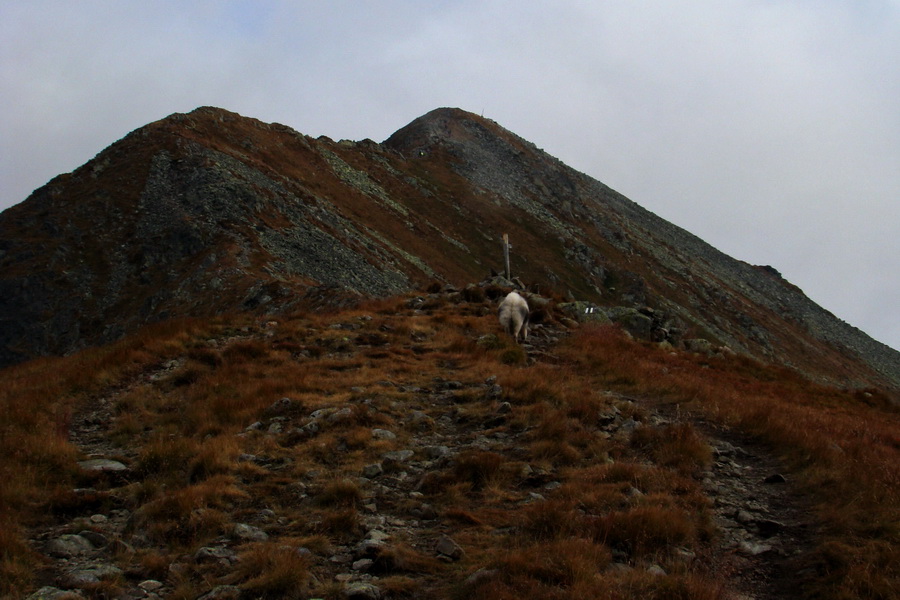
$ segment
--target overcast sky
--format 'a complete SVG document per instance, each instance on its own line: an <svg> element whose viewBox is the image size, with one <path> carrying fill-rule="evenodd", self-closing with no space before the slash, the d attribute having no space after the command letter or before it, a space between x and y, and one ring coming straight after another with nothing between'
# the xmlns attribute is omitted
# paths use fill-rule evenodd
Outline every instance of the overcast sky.
<svg viewBox="0 0 900 600"><path fill-rule="evenodd" d="M210 104L266 121L284 123L307 135L380 140L434 107L453 106L480 113L741 261L774 266L819 304L883 342L900 349L900 0L603 0L263 1L0 0L0 210L17 203L57 174L73 170L131 130L171 114Z"/></svg>

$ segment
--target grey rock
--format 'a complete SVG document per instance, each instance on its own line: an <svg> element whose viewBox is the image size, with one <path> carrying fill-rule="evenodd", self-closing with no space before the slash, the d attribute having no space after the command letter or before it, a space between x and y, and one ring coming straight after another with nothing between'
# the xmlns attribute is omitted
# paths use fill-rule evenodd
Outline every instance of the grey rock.
<svg viewBox="0 0 900 600"><path fill-rule="evenodd" d="M78 466L83 470L93 472L120 472L127 471L128 467L122 463L114 460L98 458L78 462Z"/></svg>
<svg viewBox="0 0 900 600"><path fill-rule="evenodd" d="M125 573L121 569L112 565L103 564L73 571L67 573L61 578L61 582L67 587L78 588L87 588L96 585L104 580L110 580L121 576Z"/></svg>
<svg viewBox="0 0 900 600"><path fill-rule="evenodd" d="M438 446L426 446L423 450L424 454L430 459L433 460L441 458L450 454L452 452L448 446L440 445Z"/></svg>
<svg viewBox="0 0 900 600"><path fill-rule="evenodd" d="M458 560L463 556L464 552L462 548L453 540L447 536L442 536L438 541L435 550L439 555L447 557L452 560Z"/></svg>
<svg viewBox="0 0 900 600"><path fill-rule="evenodd" d="M386 541L375 539L365 539L355 546L352 553L357 557L361 558L376 557L383 548L387 547Z"/></svg>
<svg viewBox="0 0 900 600"><path fill-rule="evenodd" d="M140 589L146 592L155 592L162 588L164 585L161 581L155 580L149 579L151 580L145 580L139 583L138 586Z"/></svg>
<svg viewBox="0 0 900 600"><path fill-rule="evenodd" d="M50 586L44 586L26 598L26 600L73 600L77 598L84 598L80 591L64 590Z"/></svg>
<svg viewBox="0 0 900 600"><path fill-rule="evenodd" d="M340 422L345 421L351 418L353 414L353 410L349 407L345 407L341 409L331 413L326 418L326 420L332 423L336 423Z"/></svg>
<svg viewBox="0 0 900 600"><path fill-rule="evenodd" d="M376 428L372 430L372 435L374 439L381 440L395 440L397 436L392 432L388 430Z"/></svg>
<svg viewBox="0 0 900 600"><path fill-rule="evenodd" d="M366 535L366 539L370 540L381 541L386 541L390 539L391 535L384 531L380 529L370 529Z"/></svg>
<svg viewBox="0 0 900 600"><path fill-rule="evenodd" d="M408 462L414 455L414 451L410 450L400 450L396 451L392 451L388 452L383 455L383 464L389 464L393 463L400 464Z"/></svg>
<svg viewBox="0 0 900 600"><path fill-rule="evenodd" d="M246 524L240 523L235 525L232 531L233 537L241 541L248 542L257 542L266 541L268 538L268 534L256 527Z"/></svg>
<svg viewBox="0 0 900 600"><path fill-rule="evenodd" d="M663 568L656 564L652 564L647 570L649 574L657 576L663 576L667 575L666 571Z"/></svg>
<svg viewBox="0 0 900 600"><path fill-rule="evenodd" d="M267 410L267 413L271 415L285 415L300 407L292 398L284 397L274 402Z"/></svg>
<svg viewBox="0 0 900 600"><path fill-rule="evenodd" d="M239 587L231 585L220 585L215 587L207 593L201 596L196 600L239 600L241 596L241 591Z"/></svg>
<svg viewBox="0 0 900 600"><path fill-rule="evenodd" d="M372 479L379 476L379 475L383 474L384 470L380 464L375 463L373 464L365 465L362 470L362 476L369 479Z"/></svg>
<svg viewBox="0 0 900 600"><path fill-rule="evenodd" d="M94 547L99 548L107 546L109 542L108 538L104 535L100 533L90 530L86 530L79 532L80 536L88 540Z"/></svg>
<svg viewBox="0 0 900 600"><path fill-rule="evenodd" d="M348 585L343 591L343 596L348 600L380 600L383 595L381 590L373 584L362 582L357 582Z"/></svg>
<svg viewBox="0 0 900 600"><path fill-rule="evenodd" d="M201 563L225 561L231 563L237 560L236 553L227 547L217 546L211 547L202 547L195 552L193 558L196 563Z"/></svg>
<svg viewBox="0 0 900 600"><path fill-rule="evenodd" d="M352 569L355 571L359 571L364 572L369 570L374 563L373 559L364 558L354 561L352 564Z"/></svg>
<svg viewBox="0 0 900 600"><path fill-rule="evenodd" d="M735 516L735 520L740 523L744 525L748 525L752 524L755 520L754 516L745 510L738 510Z"/></svg>
<svg viewBox="0 0 900 600"><path fill-rule="evenodd" d="M615 307L608 310L608 315L611 321L621 326L623 329L637 338L646 339L650 339L653 326L653 322L651 318L643 314L638 309L627 307Z"/></svg>
<svg viewBox="0 0 900 600"><path fill-rule="evenodd" d="M699 354L712 355L715 351L713 344L708 340L701 338L693 338L689 339L684 339L682 342L686 350Z"/></svg>
<svg viewBox="0 0 900 600"><path fill-rule="evenodd" d="M571 318L584 323L597 323L602 324L612 322L604 309L592 303L583 301L576 301L574 302L560 304L558 307L566 313Z"/></svg>
<svg viewBox="0 0 900 600"><path fill-rule="evenodd" d="M69 558L88 554L94 551L94 546L85 538L79 535L69 534L65 534L49 542L46 547L46 552L52 556L62 558Z"/></svg>
<svg viewBox="0 0 900 600"><path fill-rule="evenodd" d="M738 548L741 552L747 555L754 556L760 555L772 551L772 546L767 544L753 542L753 541L746 540L739 543Z"/></svg>

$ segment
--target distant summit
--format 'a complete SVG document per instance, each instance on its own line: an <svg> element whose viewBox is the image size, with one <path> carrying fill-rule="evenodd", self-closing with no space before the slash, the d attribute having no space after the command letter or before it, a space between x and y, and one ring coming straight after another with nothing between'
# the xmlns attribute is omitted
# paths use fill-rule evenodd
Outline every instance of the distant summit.
<svg viewBox="0 0 900 600"><path fill-rule="evenodd" d="M501 235L508 234L513 243L512 270L523 282L632 317L635 334L679 345L690 338L800 370L818 379L846 385L900 388L900 354L821 309L771 267L755 267L727 256L595 180L571 168L489 119L455 108L438 108L409 123L382 143L311 138L283 125L266 123L217 108L203 106L187 114L174 114L130 133L72 173L56 177L24 201L0 214L0 364L8 365L42 355L67 353L85 346L111 341L145 324L179 316L205 316L245 310L269 313L347 303L361 297L390 295L438 282L462 286L502 269Z"/></svg>

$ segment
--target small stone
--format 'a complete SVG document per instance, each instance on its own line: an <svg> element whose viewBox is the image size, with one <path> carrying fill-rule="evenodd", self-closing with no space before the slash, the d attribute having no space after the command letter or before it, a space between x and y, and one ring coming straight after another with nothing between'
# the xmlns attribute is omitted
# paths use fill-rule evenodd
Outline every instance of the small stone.
<svg viewBox="0 0 900 600"><path fill-rule="evenodd" d="M285 414L291 411L295 407L295 402L291 398L283 397L272 404L268 409L267 413L276 415Z"/></svg>
<svg viewBox="0 0 900 600"><path fill-rule="evenodd" d="M769 476L764 479L764 483L769 484L779 484L786 483L786 478L781 474L777 473Z"/></svg>
<svg viewBox="0 0 900 600"><path fill-rule="evenodd" d="M193 558L195 562L200 563L215 562L222 561L230 563L236 561L236 554L228 548L219 546L213 547L203 547L196 551Z"/></svg>
<svg viewBox="0 0 900 600"><path fill-rule="evenodd" d="M372 434L373 438L380 440L395 440L397 436L392 432L388 430L377 428L372 429Z"/></svg>
<svg viewBox="0 0 900 600"><path fill-rule="evenodd" d="M741 552L751 556L755 556L766 553L772 550L771 546L767 544L762 544L749 541L741 541L738 547Z"/></svg>
<svg viewBox="0 0 900 600"><path fill-rule="evenodd" d="M63 590L50 586L44 586L26 598L26 600L74 600L85 597L79 591Z"/></svg>
<svg viewBox="0 0 900 600"><path fill-rule="evenodd" d="M46 547L46 551L49 555L60 558L68 558L88 554L94 550L94 546L85 538L79 535L66 534L49 542Z"/></svg>
<svg viewBox="0 0 900 600"><path fill-rule="evenodd" d="M330 422L335 423L348 420L353 416L353 410L349 407L345 407L327 416L327 420Z"/></svg>
<svg viewBox="0 0 900 600"><path fill-rule="evenodd" d="M127 471L128 467L122 463L114 460L98 458L78 462L78 466L83 470L91 472L120 472Z"/></svg>
<svg viewBox="0 0 900 600"><path fill-rule="evenodd" d="M220 585L217 586L207 593L199 597L197 600L238 600L241 596L241 590L237 586L229 585Z"/></svg>
<svg viewBox="0 0 900 600"><path fill-rule="evenodd" d="M90 530L86 530L79 532L80 536L86 539L95 547L99 548L104 547L108 545L108 538L104 535L100 533Z"/></svg>
<svg viewBox="0 0 900 600"><path fill-rule="evenodd" d="M164 584L160 581L150 579L152 580L146 580L138 584L138 587L146 592L154 592L162 588Z"/></svg>
<svg viewBox="0 0 900 600"><path fill-rule="evenodd" d="M426 446L423 450L425 454L429 459L433 460L441 458L448 455L450 453L450 449L448 446L440 445L438 446Z"/></svg>
<svg viewBox="0 0 900 600"><path fill-rule="evenodd" d="M95 524L102 524L107 522L109 518L104 515L100 514L95 514L90 517L90 521Z"/></svg>
<svg viewBox="0 0 900 600"><path fill-rule="evenodd" d="M414 452L411 450L401 450L397 451L392 451L388 452L383 455L383 464L398 464L407 462L414 456Z"/></svg>
<svg viewBox="0 0 900 600"><path fill-rule="evenodd" d="M344 589L343 594L347 600L380 600L382 597L382 591L376 586L369 583L358 582L349 585Z"/></svg>
<svg viewBox="0 0 900 600"><path fill-rule="evenodd" d="M392 537L387 533L379 529L373 529L368 531L366 535L366 539L371 540L382 542L389 540Z"/></svg>
<svg viewBox="0 0 900 600"><path fill-rule="evenodd" d="M387 545L383 540L367 539L359 543L354 549L355 556L362 558L371 557L376 557Z"/></svg>
<svg viewBox="0 0 900 600"><path fill-rule="evenodd" d="M89 570L81 570L68 573L61 576L58 582L65 587L70 588L78 588L80 589L97 586L100 582L99 577L93 572Z"/></svg>
<svg viewBox="0 0 900 600"><path fill-rule="evenodd" d="M740 523L744 525L748 525L754 523L755 519L752 514L745 510L738 510L735 516L735 520Z"/></svg>
<svg viewBox="0 0 900 600"><path fill-rule="evenodd" d="M438 541L435 549L438 554L449 558L452 560L459 560L464 554L463 550L457 543L447 536L442 536Z"/></svg>
<svg viewBox="0 0 900 600"><path fill-rule="evenodd" d="M657 576L663 576L667 575L666 571L658 565L654 564L647 569L647 571L649 574Z"/></svg>
<svg viewBox="0 0 900 600"><path fill-rule="evenodd" d="M362 470L362 476L368 479L372 479L381 475L384 471L381 464L375 463L364 466Z"/></svg>
<svg viewBox="0 0 900 600"><path fill-rule="evenodd" d="M352 570L364 572L369 570L369 569L374 563L373 559L364 558L356 561L352 563Z"/></svg>
<svg viewBox="0 0 900 600"><path fill-rule="evenodd" d="M232 533L234 537L242 541L259 542L267 540L268 536L265 532L258 528L247 524L241 524L239 523L234 526Z"/></svg>

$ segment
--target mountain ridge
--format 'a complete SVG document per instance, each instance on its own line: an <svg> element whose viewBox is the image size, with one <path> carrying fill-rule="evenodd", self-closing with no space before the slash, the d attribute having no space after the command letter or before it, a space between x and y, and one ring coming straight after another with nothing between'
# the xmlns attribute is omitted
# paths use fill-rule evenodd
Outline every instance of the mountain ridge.
<svg viewBox="0 0 900 600"><path fill-rule="evenodd" d="M72 173L56 177L22 203L0 214L1 314L5 314L0 342L0 364L11 364L34 356L66 353L87 345L111 341L143 324L172 317L242 310L274 311L366 296L384 296L426 286L433 281L462 285L479 280L500 263L499 235L509 233L514 245L512 270L525 281L603 306L651 307L660 315L676 345L685 336L706 338L735 351L799 369L812 377L848 385L900 388L900 354L823 310L771 268L756 267L730 257L489 120L456 108L438 108L409 123L382 143L312 138L281 124L268 124L218 108L202 107L186 114L175 114L133 131Z"/></svg>

